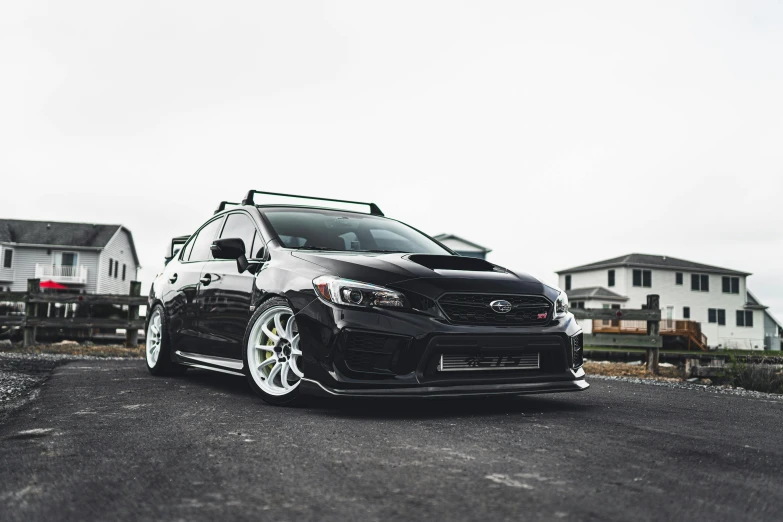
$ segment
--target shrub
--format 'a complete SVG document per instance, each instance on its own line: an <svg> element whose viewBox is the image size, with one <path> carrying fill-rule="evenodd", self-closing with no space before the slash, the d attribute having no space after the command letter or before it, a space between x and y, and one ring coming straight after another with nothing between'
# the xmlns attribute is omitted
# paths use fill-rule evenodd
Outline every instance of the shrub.
<svg viewBox="0 0 783 522"><path fill-rule="evenodd" d="M733 356L729 356L723 376L727 381L731 385L745 389L769 393L779 393L783 394L783 370L777 366L766 364L769 361L762 359L750 364Z"/></svg>

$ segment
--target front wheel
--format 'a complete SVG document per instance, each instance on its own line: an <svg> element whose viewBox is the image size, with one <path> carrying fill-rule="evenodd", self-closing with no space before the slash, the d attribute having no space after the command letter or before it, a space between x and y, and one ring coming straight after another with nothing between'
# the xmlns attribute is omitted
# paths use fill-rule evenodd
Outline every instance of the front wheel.
<svg viewBox="0 0 783 522"><path fill-rule="evenodd" d="M262 304L253 316L246 331L244 342L244 361L250 385L266 402L277 405L289 404L299 398L299 386L304 373L300 370L302 353L299 344L299 335L293 311L283 298L272 298Z"/></svg>

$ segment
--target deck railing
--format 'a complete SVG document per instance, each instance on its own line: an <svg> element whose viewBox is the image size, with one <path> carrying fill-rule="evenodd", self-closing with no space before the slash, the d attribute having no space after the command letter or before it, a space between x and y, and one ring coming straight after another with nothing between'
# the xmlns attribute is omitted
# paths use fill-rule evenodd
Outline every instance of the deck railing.
<svg viewBox="0 0 783 522"><path fill-rule="evenodd" d="M42 280L51 280L58 283L85 284L87 283L88 268L82 265L72 266L44 264L36 264L35 277Z"/></svg>

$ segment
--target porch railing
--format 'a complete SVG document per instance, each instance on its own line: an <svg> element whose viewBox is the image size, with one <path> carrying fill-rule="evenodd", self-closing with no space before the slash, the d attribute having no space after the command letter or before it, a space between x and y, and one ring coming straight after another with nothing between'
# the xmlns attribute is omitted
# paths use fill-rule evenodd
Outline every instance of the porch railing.
<svg viewBox="0 0 783 522"><path fill-rule="evenodd" d="M35 277L42 280L51 280L59 283L86 284L87 280L88 270L84 265L73 266L42 264L36 264Z"/></svg>

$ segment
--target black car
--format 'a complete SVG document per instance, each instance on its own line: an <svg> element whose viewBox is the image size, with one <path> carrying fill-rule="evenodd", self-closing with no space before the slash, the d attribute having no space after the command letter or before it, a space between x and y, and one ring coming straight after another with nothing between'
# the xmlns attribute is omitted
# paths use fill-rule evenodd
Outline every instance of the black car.
<svg viewBox="0 0 783 522"><path fill-rule="evenodd" d="M306 392L332 396L398 397L494 395L585 390L588 386L582 366L582 332L569 310L566 294L527 275L510 271L481 259L460 256L436 240L403 223L385 217L376 204L307 198L328 206L345 205L368 206L369 212L339 210L310 205L256 205L253 196L266 193L251 190L241 204L225 210L225 204L190 237L153 284L149 298L146 356L149 371L155 375L183 371L187 366L246 376L252 388L267 402L284 405Z"/></svg>

